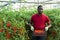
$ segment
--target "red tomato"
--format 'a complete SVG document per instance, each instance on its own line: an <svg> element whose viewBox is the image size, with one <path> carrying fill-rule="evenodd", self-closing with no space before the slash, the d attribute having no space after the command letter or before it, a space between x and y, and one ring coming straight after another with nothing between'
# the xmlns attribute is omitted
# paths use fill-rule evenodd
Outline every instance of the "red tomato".
<svg viewBox="0 0 60 40"><path fill-rule="evenodd" d="M11 24L10 22L7 22L6 26L9 28L10 28Z"/></svg>
<svg viewBox="0 0 60 40"><path fill-rule="evenodd" d="M0 28L0 32L3 32L4 30L4 28L2 28L1 30Z"/></svg>
<svg viewBox="0 0 60 40"><path fill-rule="evenodd" d="M10 33L6 33L6 38L9 39L12 37Z"/></svg>
<svg viewBox="0 0 60 40"><path fill-rule="evenodd" d="M9 39L13 36L8 32L10 31L6 30L6 38Z"/></svg>
<svg viewBox="0 0 60 40"><path fill-rule="evenodd" d="M14 35L16 33L17 29L17 27L13 27Z"/></svg>

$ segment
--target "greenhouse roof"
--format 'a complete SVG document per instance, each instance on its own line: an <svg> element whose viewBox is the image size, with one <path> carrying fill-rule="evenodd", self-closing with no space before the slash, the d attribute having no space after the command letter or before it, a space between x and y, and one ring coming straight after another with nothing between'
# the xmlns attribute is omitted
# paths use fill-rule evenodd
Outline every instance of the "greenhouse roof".
<svg viewBox="0 0 60 40"><path fill-rule="evenodd" d="M60 0L0 0L0 7L4 7L4 6L11 5L12 4L12 8L17 9L21 8L21 7L33 8L33 7L37 7L37 5L43 4L44 7L44 10L46 8L48 9L48 8L60 8L60 5L59 4L60 4ZM12 3L13 3L13 4ZM48 6L48 7L47 7Z"/></svg>

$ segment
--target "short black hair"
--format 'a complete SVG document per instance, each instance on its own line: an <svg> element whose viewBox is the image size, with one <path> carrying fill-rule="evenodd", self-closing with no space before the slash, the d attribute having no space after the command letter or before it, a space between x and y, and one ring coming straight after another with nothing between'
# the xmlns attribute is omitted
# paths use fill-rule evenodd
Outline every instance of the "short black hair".
<svg viewBox="0 0 60 40"><path fill-rule="evenodd" d="M41 8L42 6L43 5L39 5L37 9Z"/></svg>

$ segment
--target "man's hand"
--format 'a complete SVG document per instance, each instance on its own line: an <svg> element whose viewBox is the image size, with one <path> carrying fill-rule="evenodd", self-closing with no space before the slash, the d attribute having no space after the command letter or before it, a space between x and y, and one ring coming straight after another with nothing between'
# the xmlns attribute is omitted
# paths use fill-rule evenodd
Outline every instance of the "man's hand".
<svg viewBox="0 0 60 40"><path fill-rule="evenodd" d="M31 31L34 31L34 27L29 23L27 24L30 25L31 29Z"/></svg>
<svg viewBox="0 0 60 40"><path fill-rule="evenodd" d="M51 23L49 26L45 27L45 31L49 31L47 30L51 27Z"/></svg>
<svg viewBox="0 0 60 40"><path fill-rule="evenodd" d="M33 25L32 27L31 25L31 30L34 31Z"/></svg>
<svg viewBox="0 0 60 40"><path fill-rule="evenodd" d="M45 27L45 31L48 31L48 27Z"/></svg>

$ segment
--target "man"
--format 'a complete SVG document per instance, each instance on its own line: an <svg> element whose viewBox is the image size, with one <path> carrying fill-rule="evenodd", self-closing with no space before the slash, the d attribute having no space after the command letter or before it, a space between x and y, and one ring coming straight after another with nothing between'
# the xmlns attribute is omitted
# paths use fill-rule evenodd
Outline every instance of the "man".
<svg viewBox="0 0 60 40"><path fill-rule="evenodd" d="M51 26L51 22L49 18L48 19L48 15L47 17L43 12L43 10L42 5L39 5L37 9L38 13L37 13L33 15L32 14L31 21L31 25L32 23L31 28L33 27L34 28L33 33L33 35L32 40L47 40L45 39L46 37L47 36L43 36L46 35L46 34L43 33L46 33ZM42 36L41 34L39 35L38 33L39 33L45 34ZM46 22L48 25L46 27ZM35 34L36 32L37 34ZM38 36L37 37L37 35L38 35Z"/></svg>

